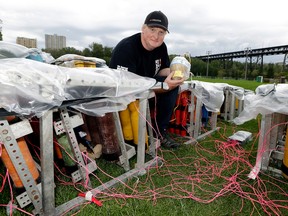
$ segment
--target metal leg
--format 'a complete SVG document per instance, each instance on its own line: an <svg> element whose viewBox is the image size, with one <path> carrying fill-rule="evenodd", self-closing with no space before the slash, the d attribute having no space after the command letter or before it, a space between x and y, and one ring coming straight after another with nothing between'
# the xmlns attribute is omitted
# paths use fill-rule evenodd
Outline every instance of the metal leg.
<svg viewBox="0 0 288 216"><path fill-rule="evenodd" d="M203 104L202 103L199 99L197 99L196 104L196 112L195 123L194 136L193 136L196 140L198 136L199 136L201 127L201 109Z"/></svg>
<svg viewBox="0 0 288 216"><path fill-rule="evenodd" d="M266 132L271 128L271 115L273 114L267 114L269 115L262 116L260 133L259 137L258 148L257 152L256 163L252 170L249 174L248 177L254 179L256 178L260 170L260 169L267 170L267 163L269 159L269 152L267 152L267 150L269 145L270 139L266 136Z"/></svg>
<svg viewBox="0 0 288 216"><path fill-rule="evenodd" d="M41 177L42 195L43 211L44 215L55 215L55 203L54 180L54 166L53 161L54 163L53 148L53 124L52 111L47 111L40 119L40 144L41 166Z"/></svg>
<svg viewBox="0 0 288 216"><path fill-rule="evenodd" d="M229 108L230 94L228 89L226 89L225 92L225 97L224 112L224 120L227 121L228 119L227 115L228 117Z"/></svg>
<svg viewBox="0 0 288 216"><path fill-rule="evenodd" d="M230 96L231 100L230 101L230 106L229 111L230 109L229 114L229 120L230 120L234 119L235 111L235 97L231 92Z"/></svg>
<svg viewBox="0 0 288 216"><path fill-rule="evenodd" d="M126 171L130 170L129 158L128 155L127 148L130 148L126 144L124 140L122 129L120 121L119 114L118 112L114 112L113 115L114 120L117 132L118 143L119 143L121 151L121 156L119 157L120 165L123 166L124 170ZM135 152L135 148L133 147L134 148L134 152ZM132 146L131 147L132 149Z"/></svg>
<svg viewBox="0 0 288 216"><path fill-rule="evenodd" d="M148 99L146 98L142 99L139 99L139 110L140 114L139 119L138 133L139 135L138 139L137 158L137 168L141 168L144 166L145 158L145 145L146 127L146 122L143 116L146 117L146 114L147 110L146 110L148 103Z"/></svg>

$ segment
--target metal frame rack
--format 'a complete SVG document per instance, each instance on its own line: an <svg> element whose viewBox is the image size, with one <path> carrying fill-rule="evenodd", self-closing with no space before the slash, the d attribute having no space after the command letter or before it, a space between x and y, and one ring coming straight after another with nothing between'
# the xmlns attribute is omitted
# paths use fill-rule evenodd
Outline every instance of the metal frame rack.
<svg viewBox="0 0 288 216"><path fill-rule="evenodd" d="M41 212L42 206L41 191L40 189L43 184L36 185L36 184L25 160L16 140L17 139L33 132L33 131L28 120L26 120L10 125L7 120L0 120L0 132L1 140L22 182L27 192L21 194L16 198L20 206L20 207L24 207L32 202L35 208L35 212Z"/></svg>
<svg viewBox="0 0 288 216"><path fill-rule="evenodd" d="M10 126L7 120L0 120L0 137L24 185L26 191L19 198L21 204L20 208L32 203L34 207L33 214L44 215L61 215L76 204L80 204L85 202L85 198L78 197L67 202L59 206L55 207L54 175L53 152L53 127L57 126L58 133L68 133L68 140L74 156L78 163L78 170L72 174L73 181L85 180L91 186L89 177L87 174L87 168L90 174L98 168L91 164L85 164L78 145L73 128L84 123L81 115L71 116L70 117L66 107L60 107L59 109L61 120L53 124L53 110L47 111L44 115L40 117L40 146L41 168L41 182L37 186L29 170L18 146L16 139L33 132L28 120L25 120ZM155 158L145 163L145 135L142 131L146 131L146 120L143 118L139 118L139 123L138 127L139 133L139 142L137 150L137 165L132 171L130 168L129 159L135 155L135 149L127 145L124 141L118 113L114 113L114 118L116 125L118 139L122 154L119 159L121 165L127 172L116 178L124 181L132 176L145 174L148 167L153 166L161 162L156 157L157 140L150 136L151 145L149 153ZM140 115L150 119L148 98L155 96L150 90L139 94L139 109ZM101 191L116 185L120 181L112 180L90 191L95 195ZM149 134L152 135L152 128L148 129ZM79 99L79 104L82 102ZM7 113L7 116L12 114Z"/></svg>
<svg viewBox="0 0 288 216"><path fill-rule="evenodd" d="M286 131L285 130L286 125L285 124L288 120L288 116L284 114L278 113L274 113L270 114L262 115L261 123L261 127L259 137L258 149L257 152L256 163L249 175L250 178L255 179L258 174L260 170L265 171L270 171L277 176L281 176L282 172L283 171L279 168L279 164L281 164L284 156L284 144L285 140L282 140L285 136L287 140L287 135L285 135Z"/></svg>
<svg viewBox="0 0 288 216"><path fill-rule="evenodd" d="M225 96L225 100L223 105L224 107L224 113L221 113L225 121L230 120L232 120L237 116L243 111L244 103L244 101L237 98L236 97L229 89L230 88L226 88L224 91ZM236 101L238 102L238 106L236 108Z"/></svg>
<svg viewBox="0 0 288 216"><path fill-rule="evenodd" d="M87 164L85 164L81 154L81 152L78 146L78 144L75 133L72 128L74 128L83 124L84 124L84 122L81 113L79 113L75 115L70 116L68 112L67 108L60 108L58 112L60 113L61 120L53 123L53 127L56 135L59 135L63 133L69 134L69 136L67 136L68 140L69 143L73 150L73 155L79 166L77 170L71 174L72 180L74 183L80 181L82 178L89 185L91 186L90 181L87 177L87 170L89 174L93 172L97 169L96 164L91 162Z"/></svg>
<svg viewBox="0 0 288 216"><path fill-rule="evenodd" d="M191 91L191 104L190 121L190 125L188 131L189 134L193 137L198 140L217 130L216 124L217 126L217 114L216 112L212 112L210 117L211 129L209 132L202 134L201 133L202 121L201 123L202 112L201 110L203 105L202 101L195 97L194 96L194 95ZM195 118L194 115L194 111L195 113ZM196 102L195 100L196 98Z"/></svg>
<svg viewBox="0 0 288 216"><path fill-rule="evenodd" d="M190 118L190 122L188 126L188 134L194 139L190 139L184 143L187 144L193 144L200 140L204 139L205 137L219 129L217 126L217 114L216 112L212 112L210 117L209 119L211 127L211 130L208 131L202 134L201 133L202 121L201 123L202 113L202 108L203 104L201 100L194 96L193 91L192 91L195 87L195 83L191 82L186 82L181 86L183 91L184 90L188 90L191 92L190 99L189 109L190 115L189 120Z"/></svg>
<svg viewBox="0 0 288 216"><path fill-rule="evenodd" d="M72 148L74 156L78 163L78 170L73 175L73 181L80 181L91 182L87 173L88 168L88 174L98 169L94 165L84 163L73 129L73 128L84 123L80 115L70 116L66 109L72 104L67 104L64 106L57 108L60 113L61 120L53 124L53 110L46 111L40 118L40 142L41 172L41 184L36 185L25 164L23 157L20 152L16 141L17 137L22 136L33 132L29 127L27 121L23 121L28 125L20 128L27 128L25 133L17 134L21 130L11 129L17 126L11 125L5 120L0 120L0 135L4 145L10 150L9 153L15 167L19 167L17 171L22 181L27 183L24 184L26 190L25 199L25 204L32 202L34 207L33 214L46 215L60 215L66 212L76 205L86 202L85 198L81 197L77 197L59 206L55 206L54 176L53 151L53 126L59 129L58 133L67 133L69 143ZM102 185L87 192L91 192L95 197L100 192L115 186L120 182L137 175L144 175L148 167L154 166L162 162L156 155L156 150L159 145L159 141L153 137L152 128L148 126L148 133L150 141L150 145L149 154L154 158L145 163L145 153L146 121L151 121L148 103L148 99L154 96L154 91L148 90L137 95L139 102L139 118L138 127L139 141L137 149L137 163L134 169L130 169L129 159L136 154L134 147L128 145L124 142L118 112L113 113L116 126L118 140L122 153L119 159L119 164L123 167L126 172L115 180L108 181ZM201 113L202 101L198 99L194 102L195 95L191 94L191 102L190 113L194 113L190 115L189 135L194 138L185 143L190 144L204 138L219 128L216 127L217 121L217 113L212 113L210 118L211 130L201 135ZM194 87L193 83L189 82L183 86L192 92ZM87 102L87 100L78 100L71 105L78 104ZM9 112L7 115L11 115Z"/></svg>

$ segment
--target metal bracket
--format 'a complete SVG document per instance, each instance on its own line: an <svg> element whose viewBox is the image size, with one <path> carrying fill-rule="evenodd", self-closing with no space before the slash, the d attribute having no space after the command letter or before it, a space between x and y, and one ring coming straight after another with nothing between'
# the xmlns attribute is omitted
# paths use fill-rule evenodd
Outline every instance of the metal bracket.
<svg viewBox="0 0 288 216"><path fill-rule="evenodd" d="M64 129L67 134L69 144L70 144L74 157L77 161L79 163L77 163L82 179L86 182L89 187L91 187L91 183L89 179L88 175L86 175L87 172L85 163L84 162L81 151L80 152L79 146L77 141L76 136L74 132L72 123L67 110L66 108L61 108L60 111L60 117L61 117Z"/></svg>
<svg viewBox="0 0 288 216"><path fill-rule="evenodd" d="M38 189L34 179L28 168L28 167L19 147L15 137L9 124L7 120L0 120L0 133L1 139L14 166L26 190L28 196L32 202L34 206L37 213L40 213L42 210L42 198L40 190ZM17 136L21 136L20 132ZM16 127L20 126L18 124ZM26 124L27 122L23 123Z"/></svg>

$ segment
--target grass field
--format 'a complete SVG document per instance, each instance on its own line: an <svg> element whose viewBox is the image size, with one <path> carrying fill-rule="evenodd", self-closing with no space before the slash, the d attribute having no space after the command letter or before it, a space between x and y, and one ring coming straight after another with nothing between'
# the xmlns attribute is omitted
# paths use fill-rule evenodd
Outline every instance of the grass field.
<svg viewBox="0 0 288 216"><path fill-rule="evenodd" d="M241 80L225 79L226 80L221 79L203 78L196 77L192 79L206 82L219 83L227 83L227 84L241 87L245 89L255 91L255 90L258 86L264 84L259 82L247 80Z"/></svg>
<svg viewBox="0 0 288 216"><path fill-rule="evenodd" d="M263 172L254 180L248 178L247 176L255 164L257 151L260 119L255 119L240 125L234 125L219 118L217 124L220 129L211 135L193 145L185 145L186 138L174 137L183 145L177 150L158 149L158 155L164 163L160 166L149 169L145 175L132 178L114 188L110 188L104 193L100 193L98 199L104 203L102 207L90 204L81 205L78 209L67 214L87 215L116 216L122 215L141 216L160 216L164 215L171 216L186 216L215 215L219 216L258 215L288 215L288 185L286 179L274 176L270 173ZM79 191L85 190L82 184L73 185L67 177L58 173L55 179L56 207L76 197ZM123 169L114 163L106 161L100 158L96 162L99 168L90 178L94 188L124 173ZM253 136L251 141L242 146L227 141L228 137L239 130L243 130L251 132ZM226 83L254 91L260 83L251 81L217 80L202 79L201 81ZM1 204L6 205L10 199L9 189L6 184L0 195ZM130 160L132 169L137 161L135 157ZM0 215L4 215L6 207L1 207ZM24 215L23 213L15 212L15 215ZM31 211L31 205L26 210ZM209 129L209 126L202 131ZM151 158L147 155L147 160Z"/></svg>

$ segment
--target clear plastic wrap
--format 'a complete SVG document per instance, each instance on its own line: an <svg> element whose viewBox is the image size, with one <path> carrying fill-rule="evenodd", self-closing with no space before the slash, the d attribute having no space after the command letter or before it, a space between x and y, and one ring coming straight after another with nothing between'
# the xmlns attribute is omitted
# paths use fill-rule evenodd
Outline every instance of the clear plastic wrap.
<svg viewBox="0 0 288 216"><path fill-rule="evenodd" d="M54 61L54 57L49 53L43 52L40 50L36 48L30 48L29 51L29 55L25 58L34 60L39 61L41 61L46 63L50 63Z"/></svg>
<svg viewBox="0 0 288 216"><path fill-rule="evenodd" d="M36 48L28 48L24 46L18 44L1 41L0 42L0 59L9 58L26 58L43 62L49 63L53 61L54 61L54 59L51 55L50 53L46 53Z"/></svg>
<svg viewBox="0 0 288 216"><path fill-rule="evenodd" d="M136 100L136 97L133 95L128 95L124 97L109 98L105 98L97 100L93 100L93 101L72 106L74 109L90 116L103 116L107 113L112 112L117 112L126 109L128 104L132 103L131 102Z"/></svg>
<svg viewBox="0 0 288 216"><path fill-rule="evenodd" d="M236 86L230 85L228 85L227 88L231 94L232 93L237 99L241 100L244 100L245 90L244 88Z"/></svg>
<svg viewBox="0 0 288 216"><path fill-rule="evenodd" d="M1 87L0 96L0 107L10 112L15 112L24 115L35 115L39 116L43 112L55 107L61 106L63 101L87 99L89 98L102 99L98 104L101 116L106 108L109 112L109 107L113 104L120 109L125 105L130 97L125 98L122 103L120 98L114 101L109 99L105 102L105 98L119 98L138 94L149 89L155 85L156 79L142 77L130 72L117 70L108 68L71 68L53 65L24 58L7 58L5 59L0 59L0 83ZM96 113L97 109L93 107L91 112ZM136 99L132 97L130 102ZM100 102L102 107L99 106Z"/></svg>
<svg viewBox="0 0 288 216"><path fill-rule="evenodd" d="M255 94L247 94L244 99L244 107L243 111L239 115L239 116L234 119L233 122L238 125L242 124L250 120L254 119L260 114L264 115L274 113L279 113L288 115L288 108L287 110L288 102L288 84L268 84L259 86L255 91Z"/></svg>
<svg viewBox="0 0 288 216"><path fill-rule="evenodd" d="M34 113L40 113L53 107L61 105L62 101L65 100L65 96L64 87L69 77L57 67L44 63L23 58L9 58L5 59L0 59L0 83L1 87L0 94L0 106L11 113L11 111L25 115L30 115Z"/></svg>
<svg viewBox="0 0 288 216"><path fill-rule="evenodd" d="M29 54L29 48L23 46L18 44L5 42L4 41L0 41L0 59L7 58L24 58L28 56Z"/></svg>
<svg viewBox="0 0 288 216"><path fill-rule="evenodd" d="M239 87L231 85L224 83L213 83L194 80L192 81L185 81L181 86L181 91L184 91L190 89L197 98L198 99L203 103L208 111L213 112L219 112L222 105L224 101L224 91L228 89L230 93L232 93L236 98L240 100L244 100L244 95L250 93L250 91L247 91L241 87Z"/></svg>
<svg viewBox="0 0 288 216"><path fill-rule="evenodd" d="M144 91L150 88L156 84L156 80L151 78L142 77L136 74L127 71L123 71L109 68L67 68L63 67L62 70L68 73L69 79L65 87L65 92L69 95L69 99L89 98L94 97L121 97L127 95L136 94Z"/></svg>
<svg viewBox="0 0 288 216"><path fill-rule="evenodd" d="M103 59L98 58L94 57L88 57L80 55L72 54L66 54L59 57L52 62L50 63L56 65L68 67L77 67L78 65L81 67L109 67L106 65L106 61ZM84 65L87 63L93 63L95 64L90 64Z"/></svg>
<svg viewBox="0 0 288 216"><path fill-rule="evenodd" d="M213 112L219 112L224 100L224 88L225 88L230 85L223 83L211 83L207 82L193 81L194 85L195 83L195 88L192 89L193 94L197 97L197 99L201 100L202 102L205 106L208 111Z"/></svg>
<svg viewBox="0 0 288 216"><path fill-rule="evenodd" d="M247 131L243 131L241 130L239 131L238 131L232 135L227 138L229 138L228 141L238 141L238 143L242 145L252 140L252 133Z"/></svg>

